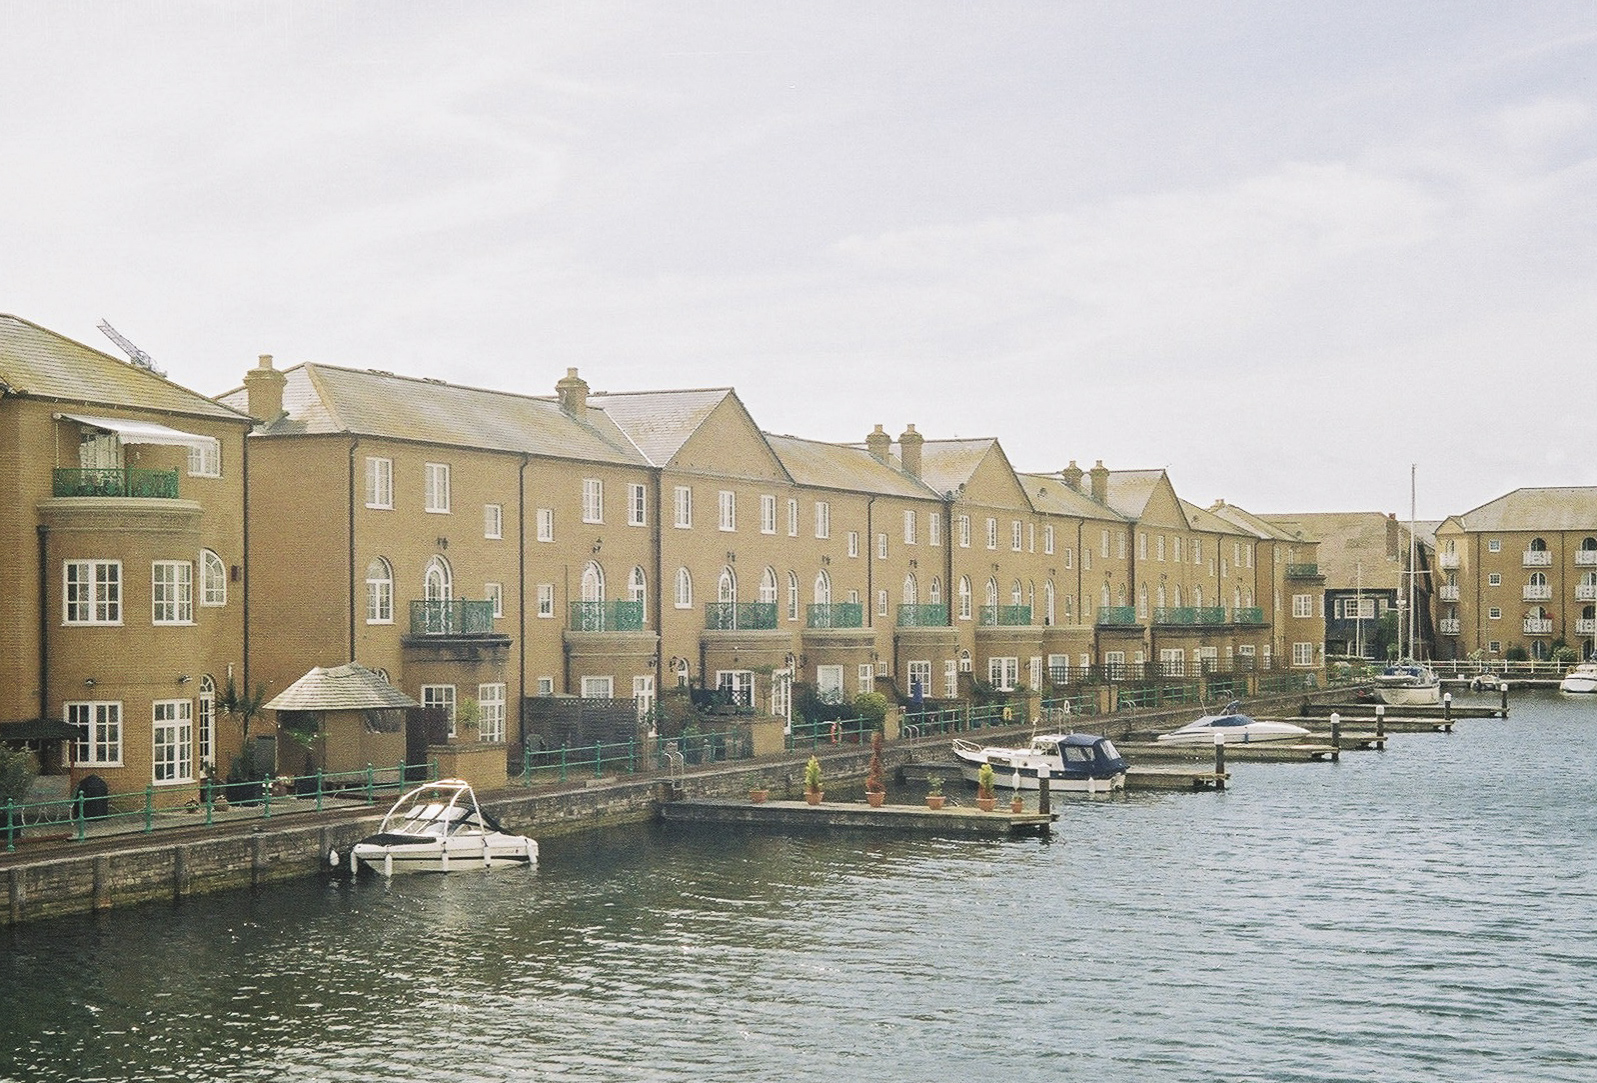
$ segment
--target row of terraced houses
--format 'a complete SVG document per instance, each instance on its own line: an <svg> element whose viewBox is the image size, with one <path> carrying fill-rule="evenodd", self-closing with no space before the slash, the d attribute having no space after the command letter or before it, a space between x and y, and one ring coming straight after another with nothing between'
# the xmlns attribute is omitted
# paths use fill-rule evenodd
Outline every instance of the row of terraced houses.
<svg viewBox="0 0 1597 1083"><path fill-rule="evenodd" d="M875 689L899 700L964 698L980 680L1004 690L1163 673L1323 668L1324 608L1313 537L1221 502L1203 509L1179 498L1164 470L1016 470L997 439L929 440L908 424L896 438L880 427L854 445L763 432L732 388L595 394L573 369L546 396L483 390L384 372L303 363L281 371L263 356L237 389L212 399L29 322L0 316L0 464L9 480L0 530L0 739L32 742L54 771L101 775L116 792L156 786L164 803L192 797L198 780L240 750L241 734L217 709L225 686L280 692L313 667L359 662L423 705L451 713L473 700L483 741L516 741L524 703L552 695L634 700L642 719L664 687L714 688L771 715L790 714L796 684L832 700Z"/></svg>

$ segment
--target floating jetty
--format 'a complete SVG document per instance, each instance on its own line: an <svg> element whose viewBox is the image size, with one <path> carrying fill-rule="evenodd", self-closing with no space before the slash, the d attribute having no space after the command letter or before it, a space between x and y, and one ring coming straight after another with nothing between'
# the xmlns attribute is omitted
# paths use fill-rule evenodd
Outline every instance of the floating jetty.
<svg viewBox="0 0 1597 1083"><path fill-rule="evenodd" d="M1180 767L1153 767L1133 765L1128 768L1125 790L1186 790L1225 789L1230 777L1229 772ZM920 762L901 765L898 771L899 781L923 781L934 774L951 780L960 778L961 765L957 762ZM1053 788L1051 792L1053 801L1106 796L1113 791L1105 785L1090 794L1085 791ZM1191 758L1195 761L1202 759L1212 762L1212 753ZM1187 750L1203 753L1205 748ZM1128 747L1117 742L1117 748Z"/></svg>
<svg viewBox="0 0 1597 1083"><path fill-rule="evenodd" d="M887 830L902 834L950 835L988 837L1047 834L1058 813L986 811L959 806L933 810L923 805L884 805L876 808L864 803L824 802L813 806L804 801L771 801L760 803L732 800L686 799L661 803L659 817L665 823L734 826L779 830Z"/></svg>

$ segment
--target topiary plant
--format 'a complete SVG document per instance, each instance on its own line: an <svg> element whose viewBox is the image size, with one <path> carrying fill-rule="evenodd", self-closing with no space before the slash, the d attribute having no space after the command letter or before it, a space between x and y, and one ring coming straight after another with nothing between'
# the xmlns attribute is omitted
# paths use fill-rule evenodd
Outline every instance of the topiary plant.
<svg viewBox="0 0 1597 1083"><path fill-rule="evenodd" d="M885 793L885 786L883 778L883 766L881 760L881 754L883 746L883 738L881 732L873 734L872 743L872 753L865 784L866 792L871 793Z"/></svg>
<svg viewBox="0 0 1597 1083"><path fill-rule="evenodd" d="M805 768L805 788L807 793L820 793L822 780L820 763L817 757L812 754Z"/></svg>
<svg viewBox="0 0 1597 1083"><path fill-rule="evenodd" d="M983 763L978 772L977 782L978 788L978 795L980 799L990 800L994 799L993 785L994 781L994 772L990 763Z"/></svg>

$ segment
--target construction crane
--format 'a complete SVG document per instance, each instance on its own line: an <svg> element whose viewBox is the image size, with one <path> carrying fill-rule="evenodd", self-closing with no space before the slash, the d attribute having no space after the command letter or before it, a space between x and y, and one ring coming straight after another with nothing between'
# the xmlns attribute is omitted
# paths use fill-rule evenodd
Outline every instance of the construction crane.
<svg viewBox="0 0 1597 1083"><path fill-rule="evenodd" d="M120 333L104 319L96 327L122 350L133 364L163 378L166 374L156 364L150 356Z"/></svg>

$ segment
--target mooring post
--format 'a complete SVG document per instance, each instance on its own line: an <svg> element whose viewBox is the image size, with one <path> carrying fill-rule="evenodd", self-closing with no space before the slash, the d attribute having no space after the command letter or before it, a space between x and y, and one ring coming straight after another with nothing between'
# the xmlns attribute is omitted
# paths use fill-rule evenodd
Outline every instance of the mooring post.
<svg viewBox="0 0 1597 1083"><path fill-rule="evenodd" d="M1506 718L1508 713L1508 696L1509 686L1506 679L1499 684L1499 689L1501 696L1501 707L1502 717Z"/></svg>
<svg viewBox="0 0 1597 1083"><path fill-rule="evenodd" d="M1216 789L1221 790L1226 789L1225 775L1226 771L1225 750L1225 733L1216 731L1214 738Z"/></svg>
<svg viewBox="0 0 1597 1083"><path fill-rule="evenodd" d="M1377 738L1384 739L1385 735L1385 704L1377 704L1375 707L1376 729L1376 734Z"/></svg>
<svg viewBox="0 0 1597 1083"><path fill-rule="evenodd" d="M1450 733L1452 726L1452 718L1451 714L1452 702L1452 692L1445 692L1442 697L1443 715L1444 726Z"/></svg>
<svg viewBox="0 0 1597 1083"><path fill-rule="evenodd" d="M1046 764L1038 767L1038 815L1047 816L1051 813L1050 802L1050 793L1049 768Z"/></svg>
<svg viewBox="0 0 1597 1083"><path fill-rule="evenodd" d="M1331 733L1331 739L1333 750L1340 752L1341 746L1341 716L1339 712L1334 712L1330 715Z"/></svg>

